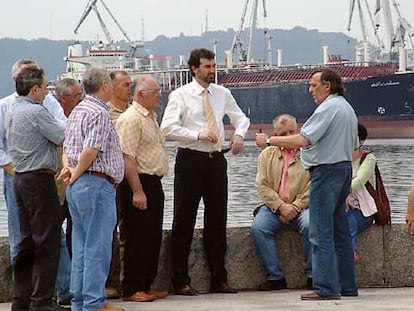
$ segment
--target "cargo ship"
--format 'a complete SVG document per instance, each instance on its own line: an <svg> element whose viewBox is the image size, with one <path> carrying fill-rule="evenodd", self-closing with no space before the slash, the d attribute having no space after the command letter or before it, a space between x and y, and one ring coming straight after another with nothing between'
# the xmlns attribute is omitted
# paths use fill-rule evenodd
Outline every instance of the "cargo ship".
<svg viewBox="0 0 414 311"><path fill-rule="evenodd" d="M350 102L359 118L368 127L371 138L414 138L414 71L414 49L405 49L405 40L411 40L414 32L400 15L399 29L408 34L408 39L393 33L393 46L388 49L398 48L400 63L388 61L371 61L368 46L365 39L362 53L360 48L354 63L339 56L329 56L326 46L323 50L324 63L320 65L312 65L282 66L279 57L277 65L258 63L248 61L251 42L250 37L249 47L245 50L240 37L242 26L236 34L231 48L226 54L226 64L217 67L217 83L229 88L241 108L250 119L252 125L248 138L254 138L255 132L260 131L271 132L273 118L282 113L288 113L296 117L300 123L305 121L315 109L315 105L308 91L308 82L313 72L319 68L329 68L338 73L344 81L346 92L345 96ZM143 43L132 42L120 27L131 47L128 51L115 46L105 25L102 24L108 44L96 43L84 54L80 43L76 42L68 47L68 53L66 58L67 68L62 77L71 77L81 81L84 70L91 66L106 68L108 70L126 70L133 78L139 75L149 74L158 80L163 90L163 99L159 113L160 119L168 100L169 92L191 81L191 76L182 55L178 65L172 65L171 57L163 55L135 56L135 50ZM109 10L102 0L90 0L75 31L79 28L89 12L93 10L100 17L97 2L103 3L105 10ZM390 4L388 0L381 0L381 8L387 12ZM361 0L351 0L351 17L354 3L361 10ZM250 0L246 0L242 21L246 18L245 14ZM253 6L257 11L251 14L257 14L258 0L253 0ZM255 18L250 18L251 22L250 29L255 27ZM268 36L269 51L272 37ZM230 134L232 128L227 127ZM238 62L232 62L236 57ZM98 19L103 23L103 18Z"/></svg>

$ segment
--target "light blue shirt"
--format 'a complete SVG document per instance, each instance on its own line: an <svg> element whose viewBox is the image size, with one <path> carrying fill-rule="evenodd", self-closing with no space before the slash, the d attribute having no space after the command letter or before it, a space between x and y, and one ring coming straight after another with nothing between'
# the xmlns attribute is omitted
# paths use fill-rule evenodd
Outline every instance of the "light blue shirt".
<svg viewBox="0 0 414 311"><path fill-rule="evenodd" d="M305 169L322 164L332 164L344 161L352 161L352 151L358 148L357 117L351 105L346 101L344 97L337 94L331 94L316 108L314 112L301 128L300 134L307 139L310 143L307 147L301 148L301 155L302 163Z"/></svg>
<svg viewBox="0 0 414 311"><path fill-rule="evenodd" d="M1 99L0 100L0 166L3 166L12 162L10 157L8 153L5 122L5 117L11 106L15 101L18 96L16 92L10 95ZM61 125L65 126L67 120L64 114L62 107L53 95L47 94L43 103L43 105L58 121Z"/></svg>

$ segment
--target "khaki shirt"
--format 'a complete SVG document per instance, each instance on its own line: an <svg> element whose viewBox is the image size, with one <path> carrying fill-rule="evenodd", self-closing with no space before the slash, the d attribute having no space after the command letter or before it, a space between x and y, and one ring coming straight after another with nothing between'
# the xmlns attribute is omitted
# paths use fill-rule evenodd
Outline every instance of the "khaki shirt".
<svg viewBox="0 0 414 311"><path fill-rule="evenodd" d="M296 154L288 166L289 187L289 192L290 202L283 202L278 193L282 175L283 161L283 157L279 148L280 147L272 146L264 149L260 154L258 159L256 181L256 186L260 197L264 204L268 206L275 213L283 203L288 203L293 204L302 210L308 208L309 200L310 175L308 171L304 169L301 163L299 150Z"/></svg>
<svg viewBox="0 0 414 311"><path fill-rule="evenodd" d="M107 104L109 108L109 112L112 123L115 124L117 119L118 119L120 115L125 111L116 107L109 101L108 100Z"/></svg>
<svg viewBox="0 0 414 311"><path fill-rule="evenodd" d="M137 102L133 102L131 106L123 113L118 118L115 125L120 141L122 152L134 158L137 166L137 172L143 174L156 175L161 177L168 173L168 154L165 145L165 139L159 128L157 121L157 116L155 112L150 112Z"/></svg>

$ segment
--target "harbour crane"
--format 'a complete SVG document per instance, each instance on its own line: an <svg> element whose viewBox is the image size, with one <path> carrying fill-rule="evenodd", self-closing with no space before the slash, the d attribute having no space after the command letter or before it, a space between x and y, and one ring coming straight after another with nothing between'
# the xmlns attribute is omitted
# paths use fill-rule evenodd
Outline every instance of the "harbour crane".
<svg viewBox="0 0 414 311"><path fill-rule="evenodd" d="M77 34L80 27L89 14L93 10L97 17L106 39L108 45L114 48L114 41L100 13L97 6L97 2L99 1L107 12L114 22L116 24L130 46L130 50L129 55L134 56L136 49L144 46L143 41L132 41L117 20L103 0L89 0L89 1L80 19L80 20L75 28L74 33Z"/></svg>
<svg viewBox="0 0 414 311"><path fill-rule="evenodd" d="M377 46L380 53L385 53L385 46L383 42L379 37L378 28L374 20L372 12L368 4L367 0L351 0L350 5L348 25L347 29L350 31L352 22L353 15L355 11L355 5L357 5L360 24L362 36L362 41L367 44L369 40L368 32L366 24L362 6L361 1L364 1L365 8L368 13L369 20L374 31L374 34Z"/></svg>
<svg viewBox="0 0 414 311"><path fill-rule="evenodd" d="M233 59L245 63L249 63L252 58L252 48L253 38L256 28L257 18L258 4L259 0L246 0L242 14L240 23L239 28L234 37L231 48L231 51ZM252 3L252 8L250 14L250 24L249 31L247 37L248 46L247 49L245 47L241 37L242 35L245 20L249 4ZM262 0L263 12L263 17L266 18L267 16L266 4L265 0Z"/></svg>
<svg viewBox="0 0 414 311"><path fill-rule="evenodd" d="M414 30L413 28L406 18L403 17L399 9L399 4L394 0L392 2L398 17L397 23L394 36L392 45L396 51L399 47L403 47L406 45L406 41L408 41L409 46L412 50L414 47L413 40L414 34Z"/></svg>

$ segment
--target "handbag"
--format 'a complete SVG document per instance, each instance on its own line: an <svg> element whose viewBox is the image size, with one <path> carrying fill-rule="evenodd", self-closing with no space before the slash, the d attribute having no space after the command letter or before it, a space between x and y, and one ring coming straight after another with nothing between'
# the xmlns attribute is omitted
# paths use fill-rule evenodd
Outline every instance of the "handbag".
<svg viewBox="0 0 414 311"><path fill-rule="evenodd" d="M372 184L368 181L365 185L366 188L374 200L378 211L374 217L375 223L379 225L391 225L391 213L389 200L387 195L378 166L375 163L375 189ZM362 156L360 160L360 165L364 161L366 157L370 152L365 152Z"/></svg>

